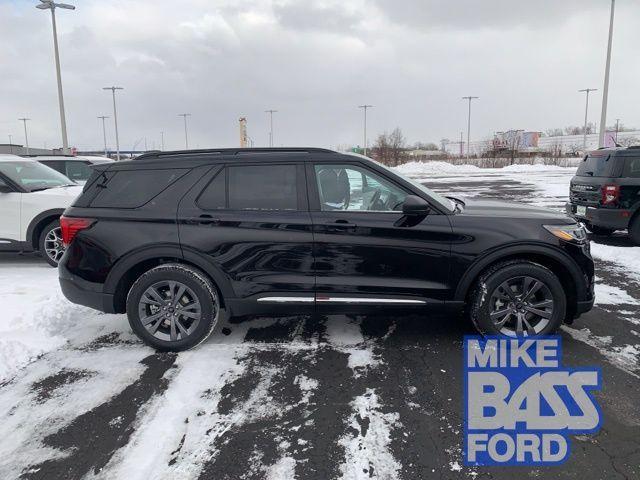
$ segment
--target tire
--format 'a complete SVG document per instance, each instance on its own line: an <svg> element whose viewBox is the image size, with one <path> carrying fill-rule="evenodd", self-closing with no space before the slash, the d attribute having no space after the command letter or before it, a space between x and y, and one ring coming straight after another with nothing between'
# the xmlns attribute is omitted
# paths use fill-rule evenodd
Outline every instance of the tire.
<svg viewBox="0 0 640 480"><path fill-rule="evenodd" d="M640 246L640 214L638 212L632 220L628 228L628 233L633 243Z"/></svg>
<svg viewBox="0 0 640 480"><path fill-rule="evenodd" d="M195 347L204 341L211 335L221 316L220 297L214 283L204 274L191 266L180 264L165 264L151 269L143 274L134 282L127 296L126 308L130 327L144 343L160 351L182 351Z"/></svg>
<svg viewBox="0 0 640 480"><path fill-rule="evenodd" d="M611 229L603 227L596 226L588 223L587 227L589 231L595 235L602 236L608 236L614 233L616 229Z"/></svg>
<svg viewBox="0 0 640 480"><path fill-rule="evenodd" d="M41 232L39 238L38 245L38 249L43 258L53 267L57 267L60 259L64 252L64 248L62 244L62 239L59 221L57 219L47 224Z"/></svg>
<svg viewBox="0 0 640 480"><path fill-rule="evenodd" d="M537 336L553 334L561 325L566 315L566 294L557 276L546 267L532 262L521 260L514 260L500 263L488 269L479 279L471 295L471 305L469 316L477 330L484 335L525 336ZM528 298L522 298L522 292L536 291ZM530 309L543 313L544 317L533 313ZM506 292L505 285L509 287L512 293ZM521 281L523 289L518 290ZM517 325L521 325L520 332ZM500 321L505 321L500 326Z"/></svg>

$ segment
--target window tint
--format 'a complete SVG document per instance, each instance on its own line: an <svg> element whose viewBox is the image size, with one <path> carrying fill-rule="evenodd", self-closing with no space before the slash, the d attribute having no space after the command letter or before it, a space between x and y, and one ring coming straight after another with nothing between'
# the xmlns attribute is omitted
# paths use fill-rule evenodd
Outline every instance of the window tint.
<svg viewBox="0 0 640 480"><path fill-rule="evenodd" d="M640 157L632 157L626 159L625 167L623 177L640 178Z"/></svg>
<svg viewBox="0 0 640 480"><path fill-rule="evenodd" d="M88 163L89 162L75 161L65 161L66 167L66 176L71 179L75 181L80 181L84 182L91 176L92 170Z"/></svg>
<svg viewBox="0 0 640 480"><path fill-rule="evenodd" d="M400 211L405 198L407 194L401 189L377 174L363 168L349 165L316 165L315 169L322 210L373 211L383 212Z"/></svg>
<svg viewBox="0 0 640 480"><path fill-rule="evenodd" d="M611 172L614 162L609 160L612 158L608 155L590 155L585 157L578 167L576 174L578 176L607 177L611 176Z"/></svg>
<svg viewBox="0 0 640 480"><path fill-rule="evenodd" d="M120 170L113 172L107 183L98 180L97 185L98 192L91 204L92 207L122 208L135 208L143 205L151 200L188 171L185 169L165 169L161 170L140 170L128 171Z"/></svg>
<svg viewBox="0 0 640 480"><path fill-rule="evenodd" d="M66 174L65 171L64 161L52 160L47 160L45 161L40 161L40 164L41 163L59 172L59 173Z"/></svg>
<svg viewBox="0 0 640 480"><path fill-rule="evenodd" d="M228 200L230 209L273 210L297 210L297 196L296 165L259 165L257 166L236 166L228 167Z"/></svg>
<svg viewBox="0 0 640 480"><path fill-rule="evenodd" d="M226 169L223 168L205 188L198 198L197 202L200 207L206 209L222 209L226 208Z"/></svg>

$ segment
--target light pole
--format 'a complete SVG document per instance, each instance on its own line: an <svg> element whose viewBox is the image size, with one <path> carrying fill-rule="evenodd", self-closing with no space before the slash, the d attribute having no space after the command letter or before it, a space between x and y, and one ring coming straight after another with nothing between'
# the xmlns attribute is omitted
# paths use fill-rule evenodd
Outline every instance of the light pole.
<svg viewBox="0 0 640 480"><path fill-rule="evenodd" d="M468 100L468 119L467 140L467 156L466 154L467 159L469 159L470 153L470 136L471 114L471 103L473 99L477 99L480 97L472 96L466 96L461 98L464 99Z"/></svg>
<svg viewBox="0 0 640 480"><path fill-rule="evenodd" d="M617 146L618 140L619 124L619 120L621 119L616 119L616 123L615 138L615 142Z"/></svg>
<svg viewBox="0 0 640 480"><path fill-rule="evenodd" d="M118 162L120 159L119 138L118 129L117 112L116 105L115 90L123 90L123 87L112 86L110 87L103 87L103 90L111 90L112 94L113 104L113 110L115 130L116 148L116 158Z"/></svg>
<svg viewBox="0 0 640 480"><path fill-rule="evenodd" d="M609 31L607 52L604 83L601 114L599 138L599 147L603 147L605 142L606 124L607 109L608 97L609 81L611 56L614 20L615 0L611 0L610 22Z"/></svg>
<svg viewBox="0 0 640 480"><path fill-rule="evenodd" d="M366 156L367 154L367 110L374 107L373 105L363 104L365 105L360 105L357 107L363 109L364 117L364 130L363 155Z"/></svg>
<svg viewBox="0 0 640 480"><path fill-rule="evenodd" d="M12 135L10 134L8 134L10 150L11 155L13 153L12 150Z"/></svg>
<svg viewBox="0 0 640 480"><path fill-rule="evenodd" d="M585 119L584 121L583 142L583 150L586 151L587 135L587 128L588 114L589 96L590 92L597 91L597 89L594 89L589 88L585 89L582 89L578 91L586 93Z"/></svg>
<svg viewBox="0 0 640 480"><path fill-rule="evenodd" d="M161 151L164 151L164 131L160 131L161 139Z"/></svg>
<svg viewBox="0 0 640 480"><path fill-rule="evenodd" d="M192 115L189 113L181 113L183 114L178 114L178 116L182 116L184 121L185 144L185 149L188 150L188 138L187 121L187 117Z"/></svg>
<svg viewBox="0 0 640 480"><path fill-rule="evenodd" d="M104 141L104 153L106 157L107 155L107 145L106 136L105 119L110 118L109 116L98 116L97 118L102 120L103 139Z"/></svg>
<svg viewBox="0 0 640 480"><path fill-rule="evenodd" d="M277 113L279 111L271 109L269 110L265 110L265 113L269 113L270 117L270 124L269 143L269 147L273 147L273 113Z"/></svg>
<svg viewBox="0 0 640 480"><path fill-rule="evenodd" d="M55 9L58 8L74 10L75 6L68 4L60 3L56 3L51 0L40 0L40 4L36 5L36 8L43 10L50 10L51 14L53 31L54 52L57 80L59 107L61 125L63 148L63 154L69 154L69 149L66 124L65 112L63 94L60 65L56 23L55 14Z"/></svg>
<svg viewBox="0 0 640 480"><path fill-rule="evenodd" d="M30 153L27 130L27 123L25 123L31 119L29 118L19 118L18 120L23 122L24 127L25 143L26 151L26 155L29 155Z"/></svg>

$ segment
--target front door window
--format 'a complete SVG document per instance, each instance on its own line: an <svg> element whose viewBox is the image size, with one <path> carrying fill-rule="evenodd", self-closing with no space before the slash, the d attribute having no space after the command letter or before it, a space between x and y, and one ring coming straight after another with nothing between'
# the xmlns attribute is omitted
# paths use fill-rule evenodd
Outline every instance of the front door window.
<svg viewBox="0 0 640 480"><path fill-rule="evenodd" d="M315 170L320 200L321 210L326 211L356 211L389 212L400 211L407 193L384 178L368 170L352 165L331 165L315 165Z"/></svg>

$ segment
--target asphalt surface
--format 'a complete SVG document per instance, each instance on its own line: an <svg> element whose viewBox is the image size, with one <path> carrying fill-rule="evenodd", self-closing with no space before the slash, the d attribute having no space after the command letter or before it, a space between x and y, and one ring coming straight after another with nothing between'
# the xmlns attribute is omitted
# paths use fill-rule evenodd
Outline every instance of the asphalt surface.
<svg viewBox="0 0 640 480"><path fill-rule="evenodd" d="M362 478L485 478L506 479L519 478L640 479L640 381L637 363L615 357L623 347L640 343L640 305L632 303L599 305L562 331L565 366L601 366L604 387L597 395L604 418L601 431L597 435L573 437L571 459L563 466L534 468L484 467L467 468L462 465L462 335L474 332L462 319L408 315L253 318L241 323L220 325L211 340L195 351L179 354L158 354L140 344L129 332L123 316L104 316L104 322L114 322L113 332L100 331L84 340L72 341L32 362L0 387L0 404L10 407L0 414L7 435L16 435L17 444L11 456L0 459L0 477L33 479L104 478L182 478L227 479L291 478L308 479ZM437 180L435 188L449 193L527 201L539 195L534 184L497 177L476 181L469 177ZM623 289L632 298L640 301L640 285L615 264L599 261L596 272L601 282ZM593 240L625 248L632 246L624 234L611 238ZM548 200L548 206L559 207L562 198ZM22 258L2 258L1 262L21 263Z"/></svg>

